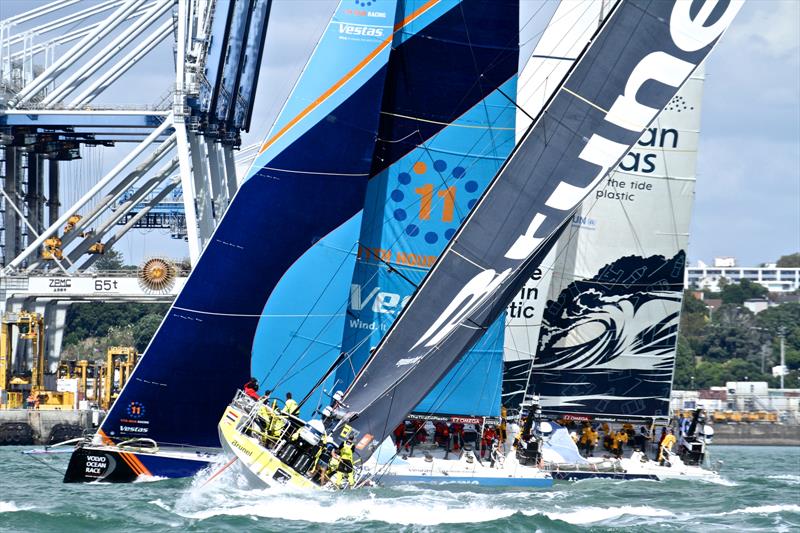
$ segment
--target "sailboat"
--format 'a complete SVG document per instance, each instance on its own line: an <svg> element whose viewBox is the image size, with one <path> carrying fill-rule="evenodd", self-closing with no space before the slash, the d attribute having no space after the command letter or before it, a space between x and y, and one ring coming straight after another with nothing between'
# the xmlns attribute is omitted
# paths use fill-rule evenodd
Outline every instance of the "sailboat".
<svg viewBox="0 0 800 533"><path fill-rule="evenodd" d="M269 383L274 397L305 397L314 389L319 370L330 367L338 358L346 321L358 306L389 310L394 298L372 288L359 294L351 279L356 258L369 252L357 247L363 210L389 179L401 179L400 167L409 165L414 178L439 179L442 156L427 164L406 154L436 135L445 151L453 130L440 134L449 124L460 121L459 131L477 132L483 147L470 156L462 193L445 197L458 217L479 195L474 183L488 181L513 145L513 138L498 142L504 130L470 122L493 123L506 120L508 103L494 91L505 83L512 93L518 63L516 50L517 2L386 1L364 6L341 2L246 178L181 293L164 320L129 381L92 442L82 444L73 454L65 481L131 481L142 475L177 477L194 474L218 456L220 443L216 425L235 391L254 375ZM456 218L437 228L442 242L458 224ZM407 254L409 263L420 261L424 254ZM419 240L429 244L431 229L421 234ZM472 47L462 46L467 30ZM410 198L416 193L407 186L404 193ZM448 172L460 175L454 162ZM357 353L346 364L357 364Z"/></svg>
<svg viewBox="0 0 800 533"><path fill-rule="evenodd" d="M312 457L330 437L349 450L350 442L365 461L388 435L495 322L550 251L581 203L611 169L615 168L711 50L741 7L741 2L708 2L695 11L689 2L629 1L615 3L588 46L584 49L445 248L343 394L334 394L332 406L322 412L322 420L305 421L291 416L283 417L281 434L265 446L257 434L262 404L251 405L236 398L220 422L220 434L226 449L246 467L253 478L266 485L316 486L318 481L288 464L285 451L303 447L302 454ZM281 413L266 411L269 418L281 417Z"/></svg>
<svg viewBox="0 0 800 533"><path fill-rule="evenodd" d="M702 64L611 174L604 179L571 219L567 228L536 273L515 298L506 316L504 405L516 411L529 395L535 398L547 420L571 423L625 423L638 426L628 445L633 450L633 439L643 439L642 425L651 440L651 426L669 423L669 399L673 375L691 207L693 200L703 78ZM641 450L620 461L612 458L584 460L570 439L558 438L561 453L554 453L545 442L544 459L556 479L576 479L586 477L613 477L617 479L687 477L707 479L719 477L716 472L697 468L697 456L705 453L705 428L702 424L696 435L686 436L702 449L685 465L680 457L673 457L669 469L647 460ZM552 54L536 54L521 75L521 82L537 87L543 86L540 63L559 61L569 64L570 50ZM539 109L541 96L532 92L522 104L525 109ZM554 18L570 23L568 7L562 3ZM546 43L555 27L549 27L541 42ZM593 4L594 16L602 13L601 5ZM518 115L518 122L524 125L527 117ZM577 24L566 31L579 32ZM581 15L592 17L590 9Z"/></svg>

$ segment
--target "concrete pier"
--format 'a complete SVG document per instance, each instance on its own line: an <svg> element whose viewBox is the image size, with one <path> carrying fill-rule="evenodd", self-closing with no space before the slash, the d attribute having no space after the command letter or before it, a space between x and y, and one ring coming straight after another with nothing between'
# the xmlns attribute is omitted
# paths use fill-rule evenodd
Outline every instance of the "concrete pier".
<svg viewBox="0 0 800 533"><path fill-rule="evenodd" d="M762 446L766 445L783 446L800 446L800 425L751 423L749 424L714 424L714 445L747 445Z"/></svg>
<svg viewBox="0 0 800 533"><path fill-rule="evenodd" d="M90 410L52 410L12 409L10 410L0 410L0 445L46 445L81 436L85 430L92 430L95 426L93 422L99 422L102 418Z"/></svg>

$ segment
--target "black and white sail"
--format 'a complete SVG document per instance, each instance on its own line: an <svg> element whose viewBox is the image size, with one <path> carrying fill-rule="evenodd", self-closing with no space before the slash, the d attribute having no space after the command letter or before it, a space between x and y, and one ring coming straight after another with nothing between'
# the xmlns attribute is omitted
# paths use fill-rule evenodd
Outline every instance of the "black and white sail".
<svg viewBox="0 0 800 533"><path fill-rule="evenodd" d="M346 421L362 434L358 447L383 439L477 340L517 294L553 244L558 230L609 171L613 170L708 54L741 8L742 1L695 1L629 0L616 5L508 159L345 394Z"/></svg>

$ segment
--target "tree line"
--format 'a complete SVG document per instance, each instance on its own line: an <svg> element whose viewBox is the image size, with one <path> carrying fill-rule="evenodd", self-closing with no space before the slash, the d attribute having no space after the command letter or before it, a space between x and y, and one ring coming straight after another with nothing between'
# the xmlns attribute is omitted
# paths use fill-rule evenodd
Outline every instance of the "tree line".
<svg viewBox="0 0 800 533"><path fill-rule="evenodd" d="M790 372L784 378L785 388L800 388L800 303L783 303L755 314L742 305L747 299L767 298L767 288L744 279L739 283L726 283L721 279L719 294L704 290L704 299L721 299L721 305L713 311L702 300L695 298L693 291L685 291L676 356L675 389L707 388L713 386L724 386L726 381L767 381L773 389L779 386L781 378L772 376L772 367L780 364L780 334L785 336L785 363Z"/></svg>

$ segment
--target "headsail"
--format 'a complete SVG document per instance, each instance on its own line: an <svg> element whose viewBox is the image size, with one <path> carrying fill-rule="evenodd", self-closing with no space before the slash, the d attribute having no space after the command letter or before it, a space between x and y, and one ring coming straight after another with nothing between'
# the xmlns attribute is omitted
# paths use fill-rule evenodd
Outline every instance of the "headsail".
<svg viewBox="0 0 800 533"><path fill-rule="evenodd" d="M359 241L358 256L352 282L342 347L351 357L337 372L336 388L345 389L415 289L513 148L515 107L502 93L515 94L518 59L517 39L519 6L517 1L482 0L450 3L426 26L405 34L393 51L390 60L374 162L375 174L369 182ZM435 390L419 409L466 414L489 412L499 413L500 394L475 394L490 382L495 389L502 372L502 322L443 381L451 386L437 394ZM463 385L456 394L454 383ZM408 1L406 11L413 7Z"/></svg>
<svg viewBox="0 0 800 533"><path fill-rule="evenodd" d="M507 340L504 404L519 407L525 391L539 395L544 413L559 417L647 418L668 417L691 207L693 199L702 87L702 67L697 70L617 167L585 202L541 268L549 274L528 284L512 304L512 309L532 310L528 318L519 312L507 318L510 333Z"/></svg>
<svg viewBox="0 0 800 533"><path fill-rule="evenodd" d="M630 0L617 5L540 114L424 280L345 395L349 423L362 433L361 448L372 440L380 441L456 362L512 300L549 248L558 229L603 177L616 166L713 47L740 8L742 2L701 3Z"/></svg>
<svg viewBox="0 0 800 533"><path fill-rule="evenodd" d="M163 443L218 447L216 424L236 389L251 375L251 348L269 296L290 267L330 233L356 215L362 207L371 162L386 69L393 32L402 30L404 25L392 26L396 1L374 0L369 11L385 15L372 20L341 2L308 65L221 222L127 384L102 425L100 433L104 438L149 437ZM427 10L421 9L404 22L410 23ZM269 352L263 356L276 358L281 354ZM318 266L327 276L328 265Z"/></svg>

